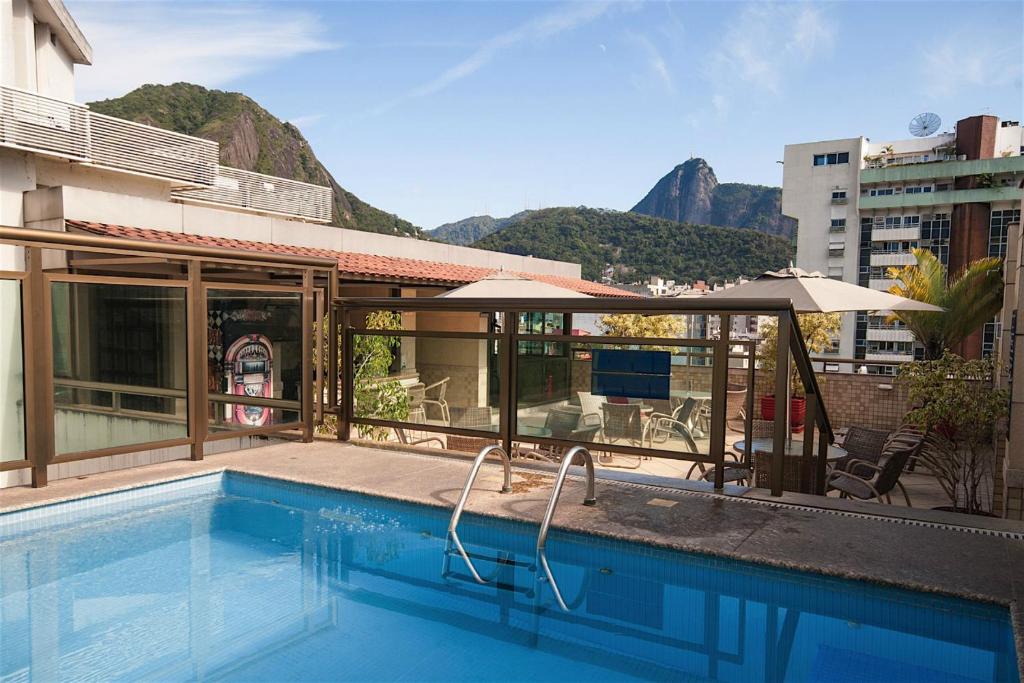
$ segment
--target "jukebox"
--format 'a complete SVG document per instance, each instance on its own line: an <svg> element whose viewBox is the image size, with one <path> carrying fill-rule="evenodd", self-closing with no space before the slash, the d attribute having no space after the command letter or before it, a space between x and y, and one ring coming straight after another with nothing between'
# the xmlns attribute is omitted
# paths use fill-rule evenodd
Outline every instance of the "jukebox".
<svg viewBox="0 0 1024 683"><path fill-rule="evenodd" d="M227 394L264 398L271 398L273 393L272 363L273 354L271 341L261 334L246 334L233 342L224 353L224 375L227 385L226 390ZM225 420L250 427L262 426L271 423L271 408L236 404L226 406Z"/></svg>

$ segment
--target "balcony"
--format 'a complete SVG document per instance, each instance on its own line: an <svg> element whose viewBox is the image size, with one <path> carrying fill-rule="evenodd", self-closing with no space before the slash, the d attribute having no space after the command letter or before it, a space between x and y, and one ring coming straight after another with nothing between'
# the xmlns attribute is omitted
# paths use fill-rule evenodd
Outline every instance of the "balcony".
<svg viewBox="0 0 1024 683"><path fill-rule="evenodd" d="M872 351L868 350L865 355L865 361L890 362L899 362L914 361L914 356L912 352L884 351Z"/></svg>
<svg viewBox="0 0 1024 683"><path fill-rule="evenodd" d="M332 214L332 188L219 166L219 145L212 141L92 112L86 106L7 86L0 86L0 146L67 160L75 163L163 180L170 183L172 198L235 207L319 222L329 222Z"/></svg>
<svg viewBox="0 0 1024 683"><path fill-rule="evenodd" d="M881 183L891 183L939 178L951 178L983 174L1018 173L1024 172L1024 155L989 159L967 160L944 159L910 164L868 167L860 171L860 180L862 184Z"/></svg>
<svg viewBox="0 0 1024 683"><path fill-rule="evenodd" d="M909 343L914 341L914 337L912 333L904 327L887 326L885 327L869 327L866 332L866 338L868 341L891 342L902 342Z"/></svg>
<svg viewBox="0 0 1024 683"><path fill-rule="evenodd" d="M937 206L970 203L989 203L999 201L1020 201L1020 190L1015 186L996 187L956 190L949 190L927 193L901 194L878 196L861 196L859 207L862 210Z"/></svg>
<svg viewBox="0 0 1024 683"><path fill-rule="evenodd" d="M831 205L844 205L848 204L848 198L844 197L835 197L831 198Z"/></svg>
<svg viewBox="0 0 1024 683"><path fill-rule="evenodd" d="M913 265L917 263L916 258L912 252L906 251L893 252L883 251L873 251L870 256L870 266L896 266Z"/></svg>
<svg viewBox="0 0 1024 683"><path fill-rule="evenodd" d="M877 242L900 241L915 241L920 239L920 225L915 226L892 228L873 228L871 234L871 240Z"/></svg>
<svg viewBox="0 0 1024 683"><path fill-rule="evenodd" d="M881 291L888 291L890 287L898 283L895 279L883 278L873 278L868 281L869 288Z"/></svg>
<svg viewBox="0 0 1024 683"><path fill-rule="evenodd" d="M212 204L226 204L256 211L273 213L288 216L300 216L318 222L330 222L332 215L333 196L331 188L222 166L218 166L212 186L194 189L179 189L172 192L172 196L179 199Z"/></svg>

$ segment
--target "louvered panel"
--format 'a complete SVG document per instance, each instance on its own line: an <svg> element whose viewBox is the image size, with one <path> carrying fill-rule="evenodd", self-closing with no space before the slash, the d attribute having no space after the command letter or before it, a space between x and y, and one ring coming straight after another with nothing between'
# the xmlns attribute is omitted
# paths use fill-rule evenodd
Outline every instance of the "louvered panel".
<svg viewBox="0 0 1024 683"><path fill-rule="evenodd" d="M218 157L218 146L215 142L100 114L90 112L91 146L91 161L98 165L176 180L191 184L208 186L213 184L216 172Z"/></svg>
<svg viewBox="0 0 1024 683"><path fill-rule="evenodd" d="M197 189L185 189L173 191L173 196L185 199L236 206L303 218L309 220L327 222L331 221L333 196L331 188L227 167L219 166L213 186Z"/></svg>
<svg viewBox="0 0 1024 683"><path fill-rule="evenodd" d="M77 160L86 160L88 156L89 121L87 109L82 105L40 95L8 86L0 86L0 145L55 155Z"/></svg>

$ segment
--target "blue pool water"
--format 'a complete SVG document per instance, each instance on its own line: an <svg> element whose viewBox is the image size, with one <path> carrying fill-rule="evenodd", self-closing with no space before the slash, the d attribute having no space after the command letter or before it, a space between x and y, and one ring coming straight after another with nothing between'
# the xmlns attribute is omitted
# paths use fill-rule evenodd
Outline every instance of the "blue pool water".
<svg viewBox="0 0 1024 683"><path fill-rule="evenodd" d="M552 533L547 555L570 612L559 610L547 585L537 583L533 566L534 526L465 516L459 533L482 573L496 581L482 586L470 581L459 557L443 572L447 511L235 474L210 476L0 516L0 681L213 680L252 681L670 680L771 681L1009 681L1018 679L1011 630L1006 609L570 534Z"/></svg>

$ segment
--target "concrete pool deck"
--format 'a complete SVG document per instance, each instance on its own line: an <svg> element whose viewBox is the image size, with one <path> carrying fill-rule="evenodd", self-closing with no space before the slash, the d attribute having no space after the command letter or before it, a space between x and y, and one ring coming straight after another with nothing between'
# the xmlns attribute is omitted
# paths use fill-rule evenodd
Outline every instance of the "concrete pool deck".
<svg viewBox="0 0 1024 683"><path fill-rule="evenodd" d="M558 528L786 568L1001 604L1011 608L1020 655L1024 650L1024 613L1019 607L1024 597L1024 539L1024 526L1001 520L988 520L983 531L940 527L941 514L918 510L919 521L904 507L897 517L868 516L894 507L791 494L776 500L737 488L730 496L619 481L597 480L597 506L582 506L583 480L576 476L566 482L553 523ZM198 462L182 460L55 481L45 488L14 487L0 490L0 513L218 471L236 471L452 509L467 478L469 459L398 451L320 440L312 444L285 443L209 456ZM495 458L481 472L466 509L471 513L538 523L546 506L553 482L550 473L531 468L514 467L512 494L500 494L501 470Z"/></svg>

